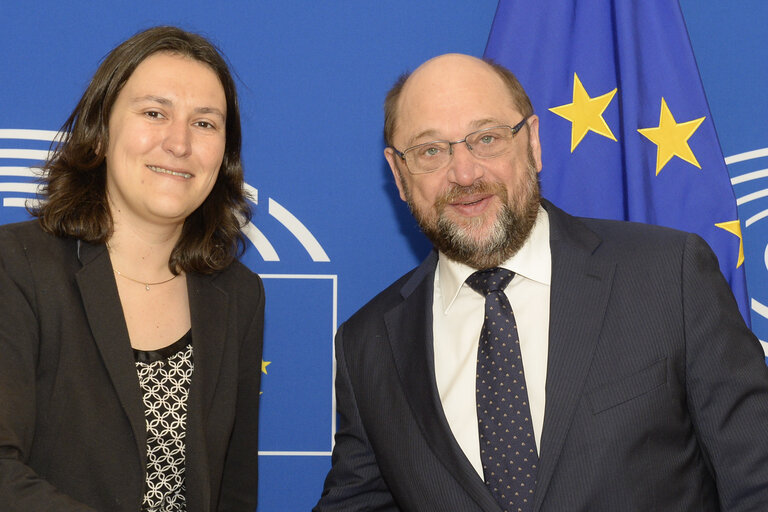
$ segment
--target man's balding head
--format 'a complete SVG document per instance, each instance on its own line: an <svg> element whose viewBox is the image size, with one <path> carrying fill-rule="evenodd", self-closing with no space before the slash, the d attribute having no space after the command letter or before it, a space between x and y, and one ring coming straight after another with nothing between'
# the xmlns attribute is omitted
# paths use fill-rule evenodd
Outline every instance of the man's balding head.
<svg viewBox="0 0 768 512"><path fill-rule="evenodd" d="M511 100L518 111L526 118L534 113L531 102L522 86L515 76L506 68L490 60L478 58L462 54L445 54L429 60L412 72L401 75L389 91L386 97L384 105L385 120L384 127L384 138L387 146L393 146L393 139L398 120L399 102L403 91L407 85L413 82L412 78L417 77L422 71L429 75L434 75L446 77L457 74L462 75L492 71L502 82L508 91ZM437 82L432 85L438 88L441 83Z"/></svg>

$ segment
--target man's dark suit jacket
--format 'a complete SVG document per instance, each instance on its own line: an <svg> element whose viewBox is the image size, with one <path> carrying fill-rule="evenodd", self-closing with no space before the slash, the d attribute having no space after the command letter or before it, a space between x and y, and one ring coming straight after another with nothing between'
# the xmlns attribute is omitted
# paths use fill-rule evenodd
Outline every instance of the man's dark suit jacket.
<svg viewBox="0 0 768 512"><path fill-rule="evenodd" d="M106 246L47 236L35 221L0 227L0 510L6 512L73 511L138 512L143 495L146 466L146 438L144 408L132 351ZM258 405L264 301L263 287L259 278L237 262L227 270L214 276L187 275L191 314L194 368L188 402L185 469L187 510L193 512L222 510L252 512L256 507Z"/></svg>
<svg viewBox="0 0 768 512"><path fill-rule="evenodd" d="M698 236L646 225L574 218L544 201L549 216L552 263L548 367L545 410L534 510L551 512L768 511L768 372L759 343L746 327L711 251ZM330 471L316 511L500 511L498 505L454 439L443 412L435 383L432 332L433 279L437 258L434 252L424 263L376 297L339 328L336 341L338 429Z"/></svg>

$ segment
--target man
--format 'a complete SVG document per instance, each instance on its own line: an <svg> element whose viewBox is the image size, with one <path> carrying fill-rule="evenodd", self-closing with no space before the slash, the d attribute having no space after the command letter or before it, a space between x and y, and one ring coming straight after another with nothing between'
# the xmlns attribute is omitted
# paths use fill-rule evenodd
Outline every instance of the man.
<svg viewBox="0 0 768 512"><path fill-rule="evenodd" d="M385 153L401 195L436 250L418 267L381 293L339 328L336 341L338 429L331 468L316 511L402 510L411 511L747 511L768 510L768 374L758 342L746 327L711 251L698 236L646 225L571 217L539 196L538 173L542 167L537 118L523 89L507 70L472 57L454 54L433 58L394 86L385 103ZM495 288L482 283L504 281Z"/></svg>

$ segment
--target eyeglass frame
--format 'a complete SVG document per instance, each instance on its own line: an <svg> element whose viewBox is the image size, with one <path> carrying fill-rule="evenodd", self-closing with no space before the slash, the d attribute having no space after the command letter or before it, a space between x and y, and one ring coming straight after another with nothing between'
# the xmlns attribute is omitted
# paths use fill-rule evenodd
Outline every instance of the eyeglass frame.
<svg viewBox="0 0 768 512"><path fill-rule="evenodd" d="M462 139L454 141L442 140L435 140L422 143L407 148L401 152L393 146L390 146L394 153L402 159L411 174L427 174L438 171L441 167L437 167L431 170L422 172L413 172L407 164L406 153L420 147L431 144L440 143L448 143L449 147L449 156L452 157L453 153L453 145L464 143L469 151L475 158L484 159L496 158L502 154L491 157L483 157L476 155L472 147L467 142L467 138L476 134L502 127L506 127L510 129L512 133L512 139L521 130L531 116L526 116L520 122L513 126L505 124L501 125L497 125L490 127L474 131L468 134Z"/></svg>

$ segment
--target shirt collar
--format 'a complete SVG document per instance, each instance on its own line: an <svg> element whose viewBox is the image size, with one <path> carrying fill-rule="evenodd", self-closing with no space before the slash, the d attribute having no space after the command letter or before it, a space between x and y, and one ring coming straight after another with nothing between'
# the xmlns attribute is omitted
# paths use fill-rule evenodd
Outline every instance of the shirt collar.
<svg viewBox="0 0 768 512"><path fill-rule="evenodd" d="M549 242L549 224L547 212L539 205L537 219L528 238L517 253L499 266L515 272L517 279L518 275L536 282L549 286L551 282L551 254ZM466 280L476 269L464 264L451 260L441 251L436 271L443 301L443 310L447 313L453 303Z"/></svg>

